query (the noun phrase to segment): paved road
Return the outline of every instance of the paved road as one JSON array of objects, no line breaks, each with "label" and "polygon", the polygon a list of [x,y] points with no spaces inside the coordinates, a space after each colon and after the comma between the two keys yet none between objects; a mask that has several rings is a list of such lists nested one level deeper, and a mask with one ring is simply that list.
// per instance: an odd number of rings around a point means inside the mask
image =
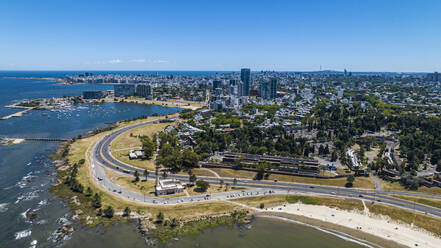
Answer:
[{"label": "paved road", "polygon": [[[436,208],[392,197],[389,194],[422,196],[434,198],[441,198],[441,197],[410,192],[397,192],[378,190],[367,190],[327,186],[303,184],[284,182],[260,181],[237,178],[237,182],[236,186],[251,188],[247,190],[232,192],[222,192],[209,195],[187,196],[168,198],[153,197],[126,189],[117,184],[107,177],[104,168],[131,175],[136,170],[142,173],[143,170],[121,162],[117,160],[111,155],[110,148],[111,142],[119,135],[128,130],[160,121],[154,120],[140,123],[115,130],[105,136],[95,144],[91,152],[91,163],[94,179],[104,188],[112,193],[133,201],[151,204],[171,205],[185,203],[218,200],[229,200],[244,197],[272,194],[290,194],[307,193],[339,196],[342,197],[368,200],[374,202],[379,202],[424,213],[430,214],[434,216],[441,217],[441,209]],[[219,184],[219,178],[213,177],[199,176],[198,179],[203,179],[213,184]],[[188,176],[173,174],[169,176],[180,180],[183,182],[188,182]],[[233,178],[222,178],[224,182],[233,185]],[[149,179],[153,180],[152,175]]]}]

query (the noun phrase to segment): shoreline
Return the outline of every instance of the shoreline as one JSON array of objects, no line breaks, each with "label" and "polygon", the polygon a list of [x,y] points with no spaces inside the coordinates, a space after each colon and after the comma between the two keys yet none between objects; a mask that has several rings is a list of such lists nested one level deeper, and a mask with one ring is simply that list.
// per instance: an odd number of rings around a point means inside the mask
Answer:
[{"label": "shoreline", "polygon": [[257,217],[262,216],[284,218],[288,219],[314,227],[328,231],[346,234],[354,238],[366,241],[371,245],[379,247],[415,247],[419,246],[436,248],[441,242],[441,238],[437,237],[433,234],[421,228],[417,228],[413,226],[399,221],[393,220],[386,216],[371,214],[366,209],[363,213],[355,211],[349,211],[317,205],[308,205],[300,203],[293,203],[271,208],[275,210],[261,210],[256,212]]}]

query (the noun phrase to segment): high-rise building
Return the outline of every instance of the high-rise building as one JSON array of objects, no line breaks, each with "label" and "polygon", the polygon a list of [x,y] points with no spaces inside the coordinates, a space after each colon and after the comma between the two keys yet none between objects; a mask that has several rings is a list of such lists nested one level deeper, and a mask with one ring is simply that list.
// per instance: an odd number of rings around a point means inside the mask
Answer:
[{"label": "high-rise building", "polygon": [[238,96],[243,96],[244,90],[244,83],[240,81],[240,82],[237,83],[237,92]]},{"label": "high-rise building", "polygon": [[213,83],[213,90],[218,89],[216,88],[221,88],[221,81],[219,80],[214,80]]},{"label": "high-rise building", "polygon": [[118,84],[114,85],[114,93],[115,97],[121,97],[130,96],[134,96],[135,94],[135,85],[133,84]]},{"label": "high-rise building", "polygon": [[250,86],[251,78],[250,69],[246,68],[242,68],[241,71],[241,80],[243,83],[243,91],[242,95],[245,96],[249,96]]},{"label": "high-rise building", "polygon": [[260,97],[264,99],[268,99],[269,98],[268,89],[268,83],[266,81],[262,81],[260,89]]},{"label": "high-rise building", "polygon": [[277,96],[277,90],[278,80],[277,78],[273,78],[270,80],[269,91],[269,98],[271,99],[275,99]]},{"label": "high-rise building", "polygon": [[143,97],[147,97],[151,95],[152,95],[152,93],[151,86],[147,84],[138,84],[136,87],[136,95],[139,96]]}]

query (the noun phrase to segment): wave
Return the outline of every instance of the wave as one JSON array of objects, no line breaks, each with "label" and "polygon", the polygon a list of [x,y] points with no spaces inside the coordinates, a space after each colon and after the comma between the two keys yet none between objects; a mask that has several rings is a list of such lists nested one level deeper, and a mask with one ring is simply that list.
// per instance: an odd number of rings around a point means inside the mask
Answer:
[{"label": "wave", "polygon": [[18,232],[15,233],[15,239],[17,240],[22,238],[27,237],[31,235],[32,231],[28,229],[29,230],[25,230]]},{"label": "wave", "polygon": [[0,213],[6,212],[8,210],[7,205],[8,207],[9,203],[1,203],[0,206]]}]

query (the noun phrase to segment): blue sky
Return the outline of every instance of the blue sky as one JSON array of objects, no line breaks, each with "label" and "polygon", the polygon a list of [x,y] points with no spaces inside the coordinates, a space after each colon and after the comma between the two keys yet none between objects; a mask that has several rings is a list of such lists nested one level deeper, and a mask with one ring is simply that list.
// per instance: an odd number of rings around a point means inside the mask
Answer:
[{"label": "blue sky", "polygon": [[0,0],[0,70],[238,70],[242,67],[248,67],[254,70],[279,70],[300,71],[326,69],[361,71],[441,71],[441,1],[423,0],[348,0],[321,1],[317,0],[293,1],[272,0],[268,1],[212,0],[200,1],[186,0],[138,1],[28,0]]}]

